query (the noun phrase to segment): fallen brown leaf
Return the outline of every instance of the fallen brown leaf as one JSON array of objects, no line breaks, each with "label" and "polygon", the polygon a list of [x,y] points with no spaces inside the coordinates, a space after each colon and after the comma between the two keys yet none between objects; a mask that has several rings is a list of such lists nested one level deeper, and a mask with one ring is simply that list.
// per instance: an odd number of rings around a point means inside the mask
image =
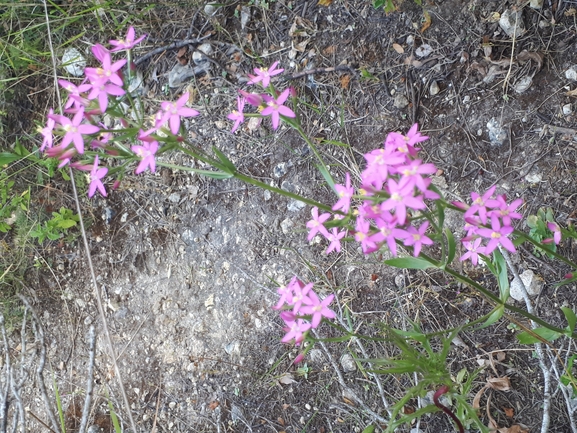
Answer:
[{"label": "fallen brown leaf", "polygon": [[503,408],[504,411],[506,416],[509,418],[513,418],[514,416],[514,409],[512,408]]},{"label": "fallen brown leaf", "polygon": [[487,381],[487,385],[491,388],[500,391],[506,391],[510,390],[510,382],[509,377],[505,376],[501,378],[489,378]]},{"label": "fallen brown leaf", "polygon": [[219,401],[215,400],[209,403],[209,408],[210,410],[214,410],[220,405]]},{"label": "fallen brown leaf", "polygon": [[422,33],[427,30],[430,26],[432,21],[431,22],[431,17],[429,13],[427,11],[423,11],[424,18],[424,22],[420,30],[421,34]]},{"label": "fallen brown leaf", "polygon": [[399,54],[403,54],[404,52],[404,50],[402,46],[396,43],[393,43],[392,46],[395,51]]},{"label": "fallen brown leaf", "polygon": [[282,374],[278,380],[278,383],[281,384],[290,385],[288,384],[296,383],[296,380],[294,380],[293,375],[287,372],[287,373]]},{"label": "fallen brown leaf", "polygon": [[343,75],[340,79],[341,87],[344,89],[348,89],[349,84],[351,79],[350,75]]},{"label": "fallen brown leaf", "polygon": [[323,50],[323,54],[326,55],[331,55],[335,53],[336,49],[336,45],[332,45],[327,47]]},{"label": "fallen brown leaf", "polygon": [[323,6],[330,6],[333,0],[319,0],[318,5]]}]

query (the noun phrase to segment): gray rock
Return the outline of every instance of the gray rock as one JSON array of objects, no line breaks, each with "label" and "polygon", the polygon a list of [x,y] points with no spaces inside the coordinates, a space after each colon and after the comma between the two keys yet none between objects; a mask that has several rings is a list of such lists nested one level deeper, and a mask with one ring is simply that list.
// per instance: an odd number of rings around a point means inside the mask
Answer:
[{"label": "gray rock", "polygon": [[519,276],[521,280],[520,282],[517,278],[514,278],[510,285],[510,293],[511,297],[518,301],[523,301],[523,285],[524,285],[528,295],[531,297],[537,296],[540,293],[542,285],[537,279],[534,274],[532,270],[526,270]]},{"label": "gray rock", "polygon": [[62,59],[62,64],[65,70],[71,75],[76,77],[80,77],[84,74],[84,70],[86,66],[86,60],[84,56],[75,48],[72,47],[65,50]]},{"label": "gray rock", "polygon": [[281,229],[284,235],[285,234],[286,235],[290,233],[292,228],[294,225],[293,221],[291,219],[287,218],[280,223],[280,225]]},{"label": "gray rock", "polygon": [[304,208],[306,205],[305,203],[298,200],[294,200],[293,198],[287,205],[287,209],[292,212],[297,212]]},{"label": "gray rock", "polygon": [[577,65],[572,65],[570,68],[565,71],[565,77],[570,80],[573,81],[577,81]]},{"label": "gray rock", "polygon": [[345,372],[351,372],[355,371],[357,367],[354,359],[350,353],[346,353],[341,357],[340,362],[341,366]]},{"label": "gray rock", "polygon": [[393,105],[397,108],[405,108],[407,105],[408,107],[409,102],[406,96],[400,93],[395,96]]},{"label": "gray rock", "polygon": [[196,67],[192,68],[188,65],[182,65],[178,62],[169,73],[168,78],[168,83],[170,88],[175,88],[183,84],[186,80],[195,76],[205,73],[209,70],[210,66],[210,62],[205,62],[204,64],[195,66]]},{"label": "gray rock", "polygon": [[489,133],[489,138],[492,146],[502,146],[505,141],[507,140],[508,136],[507,132],[499,123],[496,119],[492,118],[487,124],[487,128]]},{"label": "gray rock", "polygon": [[525,29],[523,25],[522,13],[521,9],[513,11],[513,10],[508,9],[504,11],[499,20],[499,25],[505,32],[509,37],[515,37],[517,38],[521,36],[525,33]]}]

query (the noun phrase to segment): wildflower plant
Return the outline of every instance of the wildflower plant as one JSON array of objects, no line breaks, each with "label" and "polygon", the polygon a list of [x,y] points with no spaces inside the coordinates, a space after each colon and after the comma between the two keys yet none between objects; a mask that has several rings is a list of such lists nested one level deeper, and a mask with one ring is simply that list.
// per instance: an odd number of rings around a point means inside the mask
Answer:
[{"label": "wildflower plant", "polygon": [[[327,204],[275,187],[243,173],[216,147],[209,150],[190,143],[183,132],[182,119],[199,116],[200,112],[189,106],[189,96],[186,92],[173,101],[164,101],[153,116],[147,118],[143,115],[138,92],[129,92],[124,76],[132,70],[130,50],[143,39],[130,28],[124,39],[111,41],[112,50],[97,44],[91,50],[100,65],[86,69],[84,82],[75,84],[62,80],[58,83],[69,93],[62,114],[51,110],[41,131],[43,152],[66,165],[86,173],[89,179],[88,196],[107,195],[107,184],[113,180],[115,185],[130,171],[141,174],[163,166],[194,172],[217,179],[236,178],[250,184],[300,201],[310,206],[311,219],[306,223],[309,242],[318,236],[326,247],[325,254],[339,254],[345,242],[356,242],[365,255],[388,250],[387,264],[399,268],[423,270],[436,267],[456,281],[469,285],[494,306],[490,312],[458,328],[431,335],[422,332],[415,323],[412,331],[388,329],[389,340],[401,351],[397,359],[368,359],[377,373],[415,373],[422,379],[393,409],[388,431],[426,412],[443,411],[453,419],[461,432],[466,418],[482,431],[487,430],[453,382],[446,365],[448,348],[453,337],[464,330],[473,330],[493,324],[507,312],[520,314],[535,323],[536,329],[525,329],[518,335],[521,342],[547,341],[562,336],[573,338],[577,317],[570,308],[562,309],[569,325],[562,329],[509,302],[509,283],[506,255],[515,254],[520,244],[529,243],[577,271],[577,265],[556,252],[554,247],[562,241],[563,231],[550,215],[543,217],[539,228],[547,237],[528,235],[516,229],[521,215],[522,198],[511,200],[494,186],[483,192],[471,192],[470,201],[446,201],[432,181],[438,169],[420,156],[420,148],[428,139],[414,123],[407,133],[390,132],[382,145],[364,155],[364,168],[357,180],[353,173],[345,173],[343,184],[335,182],[313,140],[308,137],[299,123],[296,89],[276,87],[284,70],[275,61],[269,68],[257,68],[249,77],[247,89],[239,89],[235,110],[227,116],[233,122],[230,133],[237,133],[248,118],[269,119],[274,131],[285,125],[295,129],[310,148],[317,161],[316,167],[335,194],[335,203]],[[279,312],[285,334],[280,341],[300,347],[296,363],[304,359],[315,340],[313,332],[326,323],[344,335],[330,341],[344,341],[351,338],[365,338],[336,323],[335,294],[320,297],[311,283],[294,276],[287,285],[277,288],[279,299],[273,308]],[[454,410],[433,406],[417,411],[415,416],[402,415],[402,403],[431,389],[436,390],[437,399],[441,394],[453,395],[459,406]],[[498,291],[487,288],[455,269],[459,260],[477,266],[482,262],[495,277]],[[212,167],[208,170],[165,163],[159,156],[170,151],[179,151]],[[458,241],[444,223],[446,210],[462,212],[464,230],[459,234],[462,253],[457,261]],[[441,339],[442,351],[434,351],[430,343],[434,338]],[[572,273],[565,282],[577,280]],[[125,58],[114,58],[125,53]]]}]

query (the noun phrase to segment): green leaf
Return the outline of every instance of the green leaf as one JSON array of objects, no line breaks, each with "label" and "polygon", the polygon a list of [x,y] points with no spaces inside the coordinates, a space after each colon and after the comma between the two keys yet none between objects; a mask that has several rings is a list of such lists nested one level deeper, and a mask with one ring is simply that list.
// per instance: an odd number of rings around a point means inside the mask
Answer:
[{"label": "green leaf", "polygon": [[383,6],[385,4],[386,0],[374,0],[373,4],[374,8],[379,8]]},{"label": "green leaf", "polygon": [[553,341],[558,338],[564,334],[545,328],[541,327],[533,330],[532,332],[542,338],[541,339],[528,332],[522,332],[517,335],[518,341],[522,344],[532,344],[537,343],[542,341],[542,339],[549,341]]},{"label": "green leaf", "polygon": [[403,269],[417,269],[422,270],[430,268],[435,266],[428,261],[421,258],[415,257],[405,257],[403,258],[395,258],[383,261],[386,264],[395,267]]},{"label": "green leaf", "polygon": [[500,291],[500,299],[504,304],[509,299],[510,291],[506,262],[500,251],[496,249],[493,254],[497,272],[498,283]]},{"label": "green leaf", "polygon": [[371,424],[372,425],[369,425],[363,429],[362,433],[373,433],[375,429],[375,426]]},{"label": "green leaf", "polygon": [[456,243],[453,235],[449,228],[445,228],[445,233],[447,240],[448,252],[446,264],[448,265],[451,264],[454,259],[456,251]]},{"label": "green leaf", "polygon": [[76,225],[77,224],[76,221],[68,219],[66,220],[64,220],[58,221],[57,226],[58,228],[67,229]]},{"label": "green leaf", "polygon": [[503,316],[504,312],[504,306],[503,305],[496,307],[490,314],[486,321],[481,325],[478,327],[474,329],[477,330],[483,329],[495,323],[496,322]]},{"label": "green leaf", "polygon": [[325,165],[321,164],[316,164],[316,166],[319,171],[327,183],[331,188],[336,193],[334,180],[328,171]]},{"label": "green leaf", "polygon": [[3,152],[1,153],[0,154],[0,167],[7,165],[16,160],[20,159],[21,157],[15,154],[7,152]]},{"label": "green leaf", "polygon": [[569,330],[571,334],[574,332],[575,326],[577,322],[577,316],[573,310],[567,307],[560,307],[563,312],[565,316],[568,323]]},{"label": "green leaf", "polygon": [[213,145],[213,150],[223,164],[229,171],[231,174],[235,172],[236,172],[236,168],[232,162],[218,149],[214,146]]}]

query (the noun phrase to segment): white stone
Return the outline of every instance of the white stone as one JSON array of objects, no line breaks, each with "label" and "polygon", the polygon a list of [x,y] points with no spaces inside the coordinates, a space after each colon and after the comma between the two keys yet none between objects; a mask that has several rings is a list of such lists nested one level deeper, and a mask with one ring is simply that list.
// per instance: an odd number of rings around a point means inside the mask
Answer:
[{"label": "white stone", "polygon": [[538,281],[534,274],[532,270],[527,270],[519,276],[521,281],[515,278],[511,281],[510,288],[510,293],[511,297],[518,301],[523,301],[523,289],[522,284],[526,287],[527,292],[530,297],[534,297],[540,293],[542,284]]},{"label": "white stone", "polygon": [[428,44],[424,44],[420,46],[415,50],[415,55],[422,58],[429,56],[433,51],[433,48]]},{"label": "white stone", "polygon": [[577,65],[572,65],[570,68],[565,71],[565,77],[570,80],[573,81],[577,81]]},{"label": "white stone", "polygon": [[525,32],[523,25],[522,10],[518,10],[514,11],[508,9],[504,11],[499,20],[499,25],[505,32],[509,37],[515,37],[517,38],[523,35]]},{"label": "white stone", "polygon": [[65,70],[71,75],[78,77],[82,76],[84,74],[84,70],[86,66],[86,60],[79,50],[72,47],[65,50],[62,59],[62,63]]},{"label": "white stone", "polygon": [[534,9],[541,9],[543,6],[543,0],[530,0],[530,2],[529,6]]},{"label": "white stone", "polygon": [[438,81],[434,81],[430,84],[429,91],[430,95],[433,96],[437,95],[440,91],[440,88],[437,82]]},{"label": "white stone", "polygon": [[563,105],[562,110],[564,115],[570,115],[572,112],[572,104],[570,103]]}]

